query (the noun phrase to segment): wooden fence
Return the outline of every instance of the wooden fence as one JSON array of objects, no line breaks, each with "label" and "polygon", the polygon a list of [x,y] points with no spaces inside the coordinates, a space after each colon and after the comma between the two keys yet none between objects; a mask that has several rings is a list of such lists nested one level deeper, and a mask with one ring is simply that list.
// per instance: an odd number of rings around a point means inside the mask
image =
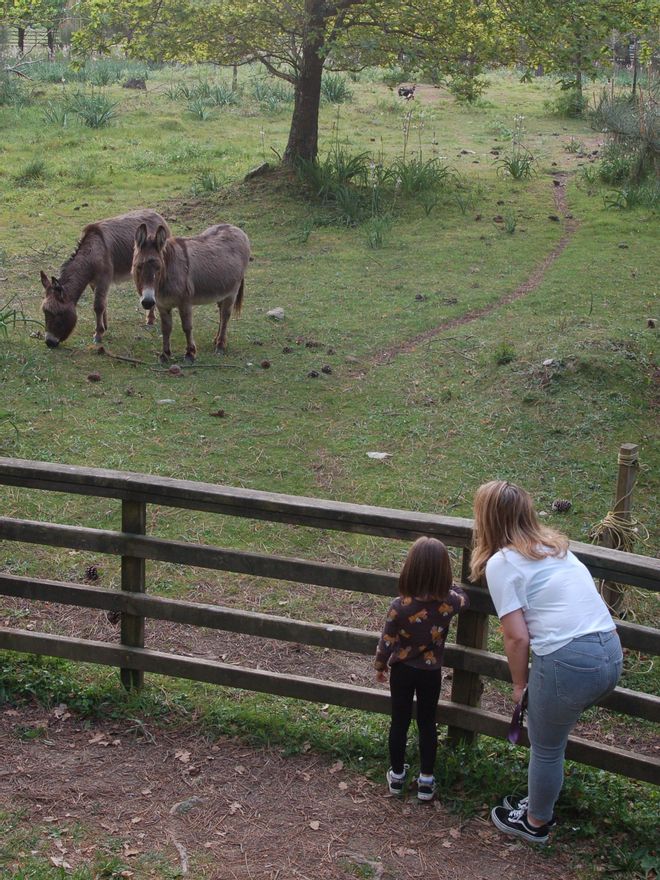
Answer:
[{"label": "wooden fence", "polygon": [[[462,551],[462,582],[471,599],[471,609],[459,617],[455,643],[446,646],[445,665],[454,669],[451,700],[439,702],[438,721],[449,726],[450,737],[470,740],[479,733],[505,738],[510,718],[479,708],[483,677],[511,681],[505,657],[487,651],[489,615],[495,613],[486,589],[466,583],[472,536],[472,520],[255,491],[131,473],[4,458],[0,458],[0,484],[114,499],[121,501],[121,532],[0,517],[0,539],[121,556],[121,591],[0,573],[0,594],[121,613],[121,645],[0,627],[0,649],[58,657],[119,667],[126,688],[140,687],[147,672],[389,714],[389,694],[383,690],[271,672],[170,654],[144,647],[144,619],[150,618],[369,655],[373,655],[379,633],[146,595],[145,564],[147,559],[391,597],[397,593],[397,575],[385,572],[158,538],[146,534],[147,504],[152,504],[410,541],[429,534]],[[570,547],[596,577],[657,592],[660,588],[660,560],[574,542]],[[571,736],[566,755],[573,760],[656,784],[660,783],[660,759]],[[655,722],[660,721],[660,697],[619,687],[602,704],[607,709]],[[621,621],[617,625],[624,647],[650,655],[660,654],[660,630]]]}]

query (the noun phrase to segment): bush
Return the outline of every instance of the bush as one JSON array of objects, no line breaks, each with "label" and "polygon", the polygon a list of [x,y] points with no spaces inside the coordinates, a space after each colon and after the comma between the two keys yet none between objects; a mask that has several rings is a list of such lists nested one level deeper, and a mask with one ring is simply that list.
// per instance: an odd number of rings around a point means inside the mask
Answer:
[{"label": "bush", "polygon": [[447,85],[449,91],[458,103],[474,104],[484,93],[488,85],[488,81],[483,77],[469,73],[462,72],[453,74]]},{"label": "bush", "polygon": [[573,88],[561,91],[557,98],[552,101],[547,102],[545,106],[549,113],[564,118],[580,118],[584,116],[587,110],[588,105],[588,101],[581,91]]},{"label": "bush", "polygon": [[645,178],[653,176],[658,167],[660,156],[660,134],[657,103],[653,95],[638,99],[613,97],[604,91],[591,115],[591,123],[593,127],[606,133],[609,141],[604,153],[601,175],[606,182],[621,182],[625,180],[636,186],[642,183]]}]

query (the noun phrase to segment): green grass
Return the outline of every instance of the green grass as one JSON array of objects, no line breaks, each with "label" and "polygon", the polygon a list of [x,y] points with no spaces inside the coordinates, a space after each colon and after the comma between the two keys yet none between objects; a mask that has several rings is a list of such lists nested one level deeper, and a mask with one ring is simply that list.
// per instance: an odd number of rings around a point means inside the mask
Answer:
[{"label": "green grass", "polygon": [[[633,511],[653,536],[658,530],[658,448],[654,422],[657,332],[646,325],[657,314],[656,217],[644,203],[623,211],[606,207],[594,166],[569,150],[574,141],[593,147],[596,137],[582,120],[550,117],[542,105],[553,85],[546,80],[523,85],[507,73],[493,74],[483,106],[458,107],[440,90],[418,97],[414,120],[372,71],[353,90],[353,102],[321,107],[321,156],[337,145],[348,158],[366,153],[391,165],[405,154],[424,176],[429,166],[451,170],[453,183],[397,203],[397,214],[379,226],[338,227],[324,206],[302,198],[297,181],[281,173],[241,184],[246,171],[285,148],[291,109],[287,89],[241,68],[237,104],[216,102],[208,119],[198,121],[184,111],[192,91],[215,76],[214,70],[150,70],[147,93],[127,93],[117,84],[102,87],[117,115],[110,126],[98,129],[43,120],[45,108],[62,105],[66,85],[45,83],[30,106],[0,105],[0,215],[3,226],[0,313],[6,315],[0,350],[0,455],[127,470],[361,503],[468,516],[475,487],[494,476],[517,480],[531,491],[550,523],[581,541],[612,505],[619,443],[639,443],[641,464]],[[193,312],[199,364],[177,379],[158,368],[159,335],[148,330],[131,284],[110,290],[107,350],[142,361],[137,365],[98,356],[90,345],[94,327],[90,292],[82,296],[75,335],[55,352],[32,334],[38,325],[11,322],[11,313],[40,321],[40,269],[55,275],[86,223],[140,206],[159,208],[177,235],[189,235],[222,220],[243,226],[253,244],[243,316],[230,322],[228,356],[222,361],[211,355],[217,310],[209,305]],[[148,532],[160,536],[398,571],[407,547],[380,539],[149,507]],[[382,773],[384,721],[331,710],[328,724],[314,707],[247,694],[237,699],[199,687],[195,697],[217,729],[274,738],[280,723],[293,744],[304,741]],[[187,597],[202,584],[219,602],[317,620],[335,620],[334,597],[321,590],[149,562],[148,589],[156,594]],[[1,487],[3,515],[119,529],[118,502]],[[380,354],[441,324],[493,304],[523,284],[565,232],[554,216],[552,174],[568,171],[567,200],[580,226],[535,291],[486,315],[418,343],[385,364]],[[114,674],[85,668],[83,690],[71,696],[73,675],[45,665],[46,674],[11,663],[24,685],[2,682],[8,693],[52,694],[84,711],[122,711]],[[4,543],[0,563],[7,572],[80,581],[86,564],[100,565],[103,586],[117,586],[120,562],[83,553]],[[537,175],[520,181],[498,177],[491,149],[510,150],[515,114],[525,114],[525,144],[537,161]],[[509,766],[509,747],[486,739],[462,771],[449,767],[447,783],[472,810],[471,786],[490,764]],[[657,690],[657,663],[628,654],[624,685]],[[599,774],[578,767],[570,772],[585,787],[584,814],[600,815]],[[659,625],[657,597],[632,590],[629,603],[637,623]],[[356,599],[353,625],[378,629],[384,601]],[[640,788],[612,776],[631,796],[616,809],[627,829]],[[488,781],[489,792],[521,778],[521,758]],[[175,712],[184,686],[169,681],[166,701],[143,711]],[[570,513],[553,515],[550,504],[558,497],[572,500]],[[283,323],[270,322],[265,313],[278,305],[286,311]],[[183,336],[175,318],[173,352],[183,355]],[[392,453],[386,463],[366,458],[373,449]],[[495,625],[490,648],[502,652]],[[652,540],[638,549],[651,555],[657,549]],[[101,372],[100,383],[86,381],[92,371]]]}]

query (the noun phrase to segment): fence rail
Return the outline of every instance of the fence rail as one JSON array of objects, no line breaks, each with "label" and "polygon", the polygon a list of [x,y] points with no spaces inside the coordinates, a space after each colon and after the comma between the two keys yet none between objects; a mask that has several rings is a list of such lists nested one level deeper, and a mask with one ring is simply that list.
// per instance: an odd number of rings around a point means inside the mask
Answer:
[{"label": "fence rail", "polygon": [[[122,531],[116,531],[0,517],[0,539],[109,554],[121,558],[121,591],[0,573],[0,595],[121,612],[121,645],[0,627],[0,649],[47,655],[119,667],[125,687],[141,687],[145,671],[378,712],[389,713],[389,695],[382,690],[257,670],[165,653],[144,647],[144,620],[150,618],[369,655],[374,653],[378,634],[374,632],[147,595],[145,566],[146,559],[384,596],[396,595],[397,576],[387,572],[157,538],[145,534],[147,503],[405,540],[432,534],[463,553],[463,585],[471,597],[471,609],[460,616],[455,644],[446,645],[445,665],[454,669],[451,700],[439,703],[438,720],[448,726],[451,737],[471,740],[478,733],[504,738],[510,719],[480,708],[482,677],[511,681],[505,657],[487,651],[488,621],[494,610],[486,589],[466,583],[472,533],[472,520],[372,507],[113,471],[0,458],[0,484],[121,500]],[[660,591],[660,560],[572,542],[571,547],[595,577]],[[572,759],[635,778],[660,784],[660,760],[571,736],[566,754]],[[619,687],[601,705],[608,709],[653,722],[660,721],[660,697]],[[660,655],[660,630],[619,621],[617,625],[624,646],[647,654]]]}]

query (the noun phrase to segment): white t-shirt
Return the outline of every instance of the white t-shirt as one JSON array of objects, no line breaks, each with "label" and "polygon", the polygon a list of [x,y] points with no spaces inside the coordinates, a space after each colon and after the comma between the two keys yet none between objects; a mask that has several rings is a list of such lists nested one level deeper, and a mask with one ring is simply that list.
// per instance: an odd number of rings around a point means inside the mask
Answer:
[{"label": "white t-shirt", "polygon": [[491,557],[486,566],[486,579],[499,619],[521,608],[529,632],[531,649],[538,655],[548,654],[564,646],[576,637],[590,633],[612,631],[615,625],[605,603],[599,594],[588,570],[569,550],[564,558],[549,556],[536,560],[528,559],[515,550],[504,548]]}]

